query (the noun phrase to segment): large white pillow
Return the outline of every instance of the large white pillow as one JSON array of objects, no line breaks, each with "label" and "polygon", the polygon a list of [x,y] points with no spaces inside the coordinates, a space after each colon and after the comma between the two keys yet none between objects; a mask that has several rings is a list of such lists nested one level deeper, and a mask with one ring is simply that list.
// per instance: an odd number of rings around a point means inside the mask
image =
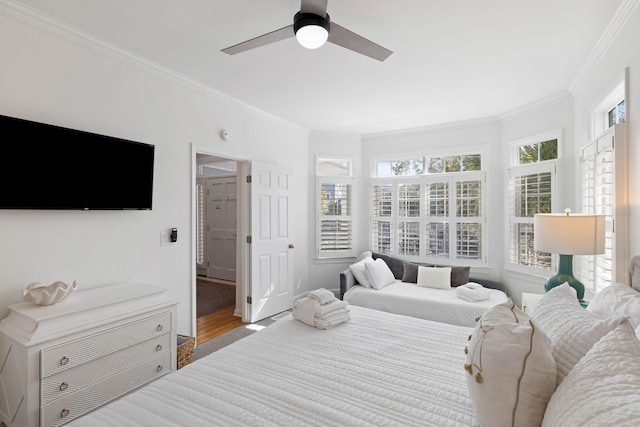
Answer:
[{"label": "large white pillow", "polygon": [[640,324],[640,292],[625,284],[621,283],[615,283],[599,291],[592,299],[587,308],[588,311],[593,313],[602,317],[614,317],[629,316],[629,321],[633,328],[637,328]]},{"label": "large white pillow", "polygon": [[466,350],[467,356],[465,367],[468,388],[476,417],[481,426],[497,427],[508,426],[540,426],[547,404],[555,389],[556,383],[556,369],[549,339],[537,325],[510,300],[497,305],[484,312],[475,327]]},{"label": "large white pillow", "polygon": [[379,290],[391,284],[396,280],[392,272],[385,261],[379,258],[371,262],[365,263],[365,272],[372,288]]},{"label": "large white pillow", "polygon": [[542,425],[546,427],[564,426],[636,426],[640,421],[640,344],[628,322],[624,321],[594,345],[569,373],[549,401]]},{"label": "large white pillow", "polygon": [[557,365],[557,384],[559,385],[568,373],[590,349],[595,343],[617,326],[625,318],[602,318],[593,314],[582,307],[577,300],[576,291],[566,283],[549,290],[537,304],[532,316],[533,320],[540,325],[546,334],[551,340],[551,348]]},{"label": "large white pillow", "polygon": [[432,267],[418,266],[417,284],[418,286],[442,289],[451,289],[451,267]]},{"label": "large white pillow", "polygon": [[358,283],[362,286],[367,288],[371,288],[372,286],[369,281],[366,271],[365,267],[366,263],[374,262],[372,257],[366,257],[361,260],[351,265],[350,265],[349,269],[354,276]]}]

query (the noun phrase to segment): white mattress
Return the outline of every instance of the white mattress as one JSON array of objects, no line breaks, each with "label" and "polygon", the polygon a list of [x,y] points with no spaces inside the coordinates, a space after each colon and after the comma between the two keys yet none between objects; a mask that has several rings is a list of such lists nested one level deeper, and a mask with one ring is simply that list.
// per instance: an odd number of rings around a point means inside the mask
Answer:
[{"label": "white mattress", "polygon": [[490,296],[488,300],[473,302],[466,301],[456,296],[455,288],[447,290],[422,287],[412,283],[402,282],[398,280],[380,290],[371,289],[358,285],[353,286],[344,294],[343,299],[354,305],[446,323],[457,325],[473,327],[475,323],[475,319],[483,314],[487,309],[508,299],[507,295],[500,290],[490,289]]},{"label": "white mattress", "polygon": [[104,426],[367,426],[395,425],[400,426],[467,426],[475,424],[466,385],[464,366],[464,351],[471,329],[351,306],[352,320],[329,330],[320,330],[288,317],[272,325],[158,380],[69,424],[73,426],[99,427]]}]

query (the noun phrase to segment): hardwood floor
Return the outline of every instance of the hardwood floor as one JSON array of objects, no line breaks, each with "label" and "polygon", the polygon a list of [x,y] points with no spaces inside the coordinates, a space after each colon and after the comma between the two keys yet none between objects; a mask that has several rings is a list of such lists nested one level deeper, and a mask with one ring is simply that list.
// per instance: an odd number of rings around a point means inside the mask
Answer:
[{"label": "hardwood floor", "polygon": [[233,315],[235,307],[231,306],[207,315],[197,318],[196,323],[196,329],[197,333],[196,340],[196,344],[200,344],[204,342],[231,330],[244,324],[241,318]]}]

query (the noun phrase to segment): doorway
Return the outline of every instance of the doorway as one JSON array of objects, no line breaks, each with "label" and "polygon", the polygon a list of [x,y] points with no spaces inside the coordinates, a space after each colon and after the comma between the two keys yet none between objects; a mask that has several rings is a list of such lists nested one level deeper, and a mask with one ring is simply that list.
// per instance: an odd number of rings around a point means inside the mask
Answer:
[{"label": "doorway", "polygon": [[242,308],[239,302],[243,291],[238,288],[237,269],[238,261],[237,256],[238,216],[238,190],[237,186],[238,164],[237,160],[204,153],[196,152],[196,174],[195,185],[196,206],[195,219],[196,223],[195,254],[196,285],[195,300],[195,329],[198,343],[215,337],[242,324]]},{"label": "doorway", "polygon": [[[290,174],[287,167],[247,160],[198,148],[192,145],[192,238],[193,250],[192,279],[192,331],[198,332],[196,312],[198,271],[202,273],[204,280],[210,272],[205,262],[207,258],[206,219],[206,186],[197,179],[209,176],[230,177],[234,175],[231,168],[235,165],[236,214],[235,273],[235,287],[235,306],[233,315],[245,323],[253,323],[291,308],[293,301],[293,248],[291,219]],[[214,199],[213,210],[217,206]]]}]

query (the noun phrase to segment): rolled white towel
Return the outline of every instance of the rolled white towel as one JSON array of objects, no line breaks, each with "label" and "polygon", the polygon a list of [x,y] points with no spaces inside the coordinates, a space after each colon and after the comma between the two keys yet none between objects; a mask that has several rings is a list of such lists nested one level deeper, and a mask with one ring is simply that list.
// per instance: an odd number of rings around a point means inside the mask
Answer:
[{"label": "rolled white towel", "polygon": [[326,304],[334,300],[338,300],[337,299],[332,291],[322,288],[309,292],[309,297],[318,300],[322,304]]},{"label": "rolled white towel", "polygon": [[336,310],[344,309],[348,306],[348,302],[336,299],[336,300],[330,302],[325,304],[321,304],[315,311],[315,317],[322,317]]},{"label": "rolled white towel", "polygon": [[315,313],[318,308],[321,304],[318,300],[311,298],[308,297],[300,299],[293,304],[292,316],[296,319],[311,326],[315,326]]},{"label": "rolled white towel", "polygon": [[467,301],[473,302],[486,300],[490,298],[490,290],[477,283],[469,282],[470,283],[456,287],[456,293],[457,297]]}]

